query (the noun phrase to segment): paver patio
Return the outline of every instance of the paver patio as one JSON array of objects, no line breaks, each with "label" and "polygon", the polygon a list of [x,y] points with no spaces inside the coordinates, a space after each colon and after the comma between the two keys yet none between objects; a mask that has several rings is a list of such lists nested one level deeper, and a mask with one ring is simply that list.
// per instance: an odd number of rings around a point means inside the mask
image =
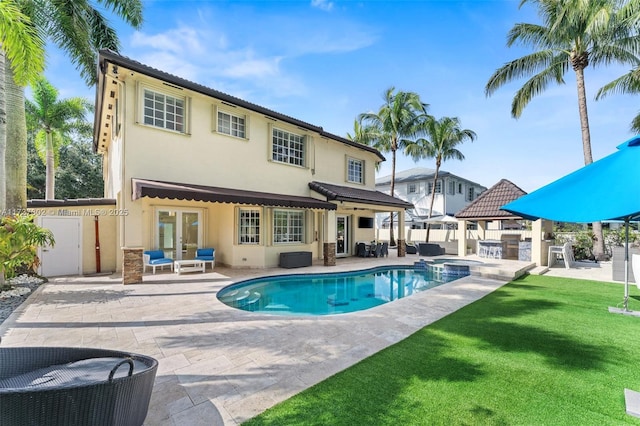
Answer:
[{"label": "paver patio", "polygon": [[0,326],[3,346],[82,346],[123,350],[149,355],[159,360],[159,368],[145,425],[237,425],[275,404],[400,340],[431,323],[495,290],[528,266],[527,262],[490,260],[481,268],[482,276],[471,276],[366,311],[323,317],[288,317],[252,313],[230,308],[217,300],[216,294],[222,287],[245,278],[273,274],[347,271],[383,265],[412,265],[419,257],[396,258],[395,253],[387,259],[339,258],[336,267],[315,266],[300,269],[234,270],[217,266],[214,272],[177,275],[170,272],[144,275],[144,284],[123,286],[119,276],[71,277],[56,278],[40,288]]}]

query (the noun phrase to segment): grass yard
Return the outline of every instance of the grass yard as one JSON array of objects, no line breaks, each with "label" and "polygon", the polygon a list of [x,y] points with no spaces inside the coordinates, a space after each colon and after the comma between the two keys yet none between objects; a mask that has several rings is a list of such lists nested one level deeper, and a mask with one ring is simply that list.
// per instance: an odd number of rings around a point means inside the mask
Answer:
[{"label": "grass yard", "polygon": [[[624,387],[640,391],[640,318],[609,313],[608,308],[622,301],[623,285],[617,284],[539,276],[527,276],[508,284],[480,300],[423,329],[401,342],[390,347],[268,410],[245,425],[474,425],[640,425],[640,419],[625,414]],[[629,308],[640,311],[640,302],[632,297]],[[639,291],[633,284],[630,295],[637,296]]]}]

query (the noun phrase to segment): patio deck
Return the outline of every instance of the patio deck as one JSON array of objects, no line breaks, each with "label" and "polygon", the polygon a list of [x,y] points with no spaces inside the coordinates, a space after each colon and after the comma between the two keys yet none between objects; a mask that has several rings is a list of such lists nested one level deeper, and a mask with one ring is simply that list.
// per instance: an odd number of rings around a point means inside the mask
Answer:
[{"label": "patio deck", "polygon": [[151,356],[159,360],[159,368],[145,425],[236,425],[310,386],[401,340],[423,327],[490,293],[531,266],[528,262],[478,259],[486,262],[474,272],[479,273],[418,294],[364,311],[325,317],[287,317],[259,314],[237,310],[220,303],[216,297],[217,291],[230,283],[250,277],[286,273],[338,272],[384,265],[411,265],[421,257],[414,255],[399,259],[393,254],[388,258],[356,258],[338,259],[336,267],[325,267],[318,263],[311,267],[297,269],[239,270],[216,266],[214,272],[179,275],[170,272],[144,275],[144,284],[123,286],[118,275],[113,276],[56,278],[40,288],[0,326],[3,346],[83,346],[131,351]]}]

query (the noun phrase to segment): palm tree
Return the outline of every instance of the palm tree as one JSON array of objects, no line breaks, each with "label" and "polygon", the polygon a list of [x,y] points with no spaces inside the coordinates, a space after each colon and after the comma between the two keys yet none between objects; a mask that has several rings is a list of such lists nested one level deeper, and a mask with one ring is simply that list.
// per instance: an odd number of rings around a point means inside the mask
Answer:
[{"label": "palm tree", "polygon": [[[379,109],[377,113],[364,113],[359,115],[358,120],[364,127],[363,134],[368,135],[368,141],[370,145],[382,152],[392,152],[391,191],[391,196],[394,196],[395,186],[396,159],[397,151],[401,149],[417,135],[420,122],[428,116],[427,111],[428,105],[422,102],[417,93],[399,91],[395,93],[395,87],[390,87],[384,94],[384,103]],[[395,245],[393,215],[391,215],[390,230],[390,245]]]},{"label": "palm tree", "polygon": [[[76,65],[87,84],[94,84],[97,78],[96,69],[96,51],[101,48],[118,51],[119,41],[116,32],[93,4],[97,3],[102,8],[109,10],[135,28],[139,28],[142,22],[142,0],[99,0],[92,2],[85,0],[63,1],[41,0],[16,2],[19,6],[22,13],[29,17],[43,40],[47,38],[70,55],[72,62]],[[7,208],[21,209],[26,207],[26,123],[24,115],[24,87],[8,74],[13,67],[10,58],[5,64],[6,78],[7,135],[13,135],[7,138],[7,143],[12,142],[13,146],[7,145],[6,170],[16,171],[14,175],[7,175]]]},{"label": "palm tree", "polygon": [[86,132],[91,126],[86,120],[86,114],[93,109],[89,101],[80,97],[59,100],[57,90],[44,78],[40,78],[32,85],[33,93],[33,102],[26,99],[27,124],[35,131],[35,146],[38,154],[45,164],[46,168],[46,182],[45,199],[55,199],[55,170],[59,161],[59,153],[61,146],[69,144],[73,132]]},{"label": "palm tree", "polygon": [[[585,164],[593,163],[586,97],[584,70],[589,65],[606,65],[613,63],[639,65],[637,56],[640,46],[636,32],[640,0],[630,0],[623,2],[615,0],[522,0],[520,4],[535,3],[543,24],[518,23],[508,32],[507,45],[511,46],[517,43],[533,48],[534,52],[507,63],[496,71],[490,78],[485,88],[485,95],[490,96],[499,88],[516,79],[530,77],[513,97],[511,115],[518,119],[532,98],[542,93],[551,83],[564,84],[564,76],[570,68],[575,71],[584,160]],[[593,223],[593,231],[595,236],[594,253],[599,260],[605,256],[602,223]]]},{"label": "palm tree", "polygon": [[[433,208],[439,171],[443,161],[453,159],[460,160],[464,160],[464,155],[456,147],[467,140],[473,142],[476,138],[476,134],[472,130],[460,128],[460,120],[456,117],[443,117],[438,120],[434,119],[426,120],[422,129],[426,136],[406,145],[405,150],[405,154],[410,156],[416,161],[426,158],[434,158],[436,161],[436,165],[431,196],[428,218],[432,217]],[[426,242],[429,242],[430,223],[427,224]]]},{"label": "palm tree", "polygon": [[[354,119],[354,127],[353,134],[347,132],[346,138],[350,140],[364,145],[368,145],[372,143],[374,139],[373,130],[371,127],[363,126],[361,122],[358,119]],[[380,169],[381,163],[379,160],[375,165],[376,172]]]},{"label": "palm tree", "polygon": [[28,16],[22,13],[16,1],[12,0],[5,0],[0,3],[0,211],[6,211],[6,175],[5,161],[7,142],[7,129],[6,124],[7,120],[5,78],[5,64],[8,59],[14,66],[11,71],[15,80],[20,84],[27,84],[44,70],[44,43]]},{"label": "palm tree", "polygon": [[[598,100],[612,93],[632,94],[636,94],[640,93],[640,67],[637,67],[624,75],[602,87],[597,93],[596,98]],[[632,120],[630,130],[637,134],[640,133],[640,112]]]}]

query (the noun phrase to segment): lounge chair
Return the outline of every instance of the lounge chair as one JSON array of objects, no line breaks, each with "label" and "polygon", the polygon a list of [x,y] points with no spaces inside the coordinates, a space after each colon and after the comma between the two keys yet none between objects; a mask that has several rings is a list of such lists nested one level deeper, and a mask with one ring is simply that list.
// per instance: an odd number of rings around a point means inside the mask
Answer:
[{"label": "lounge chair", "polygon": [[196,250],[196,255],[193,260],[199,260],[205,262],[205,269],[207,263],[211,263],[211,268],[213,269],[215,265],[215,248],[204,248]]},{"label": "lounge chair", "polygon": [[434,256],[441,255],[445,254],[445,249],[437,244],[431,243],[418,243],[418,251],[421,256]]},{"label": "lounge chair", "polygon": [[417,248],[415,245],[408,243],[407,242],[405,246],[406,248],[406,253],[409,254],[417,254]]},{"label": "lounge chair", "polygon": [[152,250],[150,251],[143,251],[143,257],[144,263],[143,272],[146,271],[146,267],[151,267],[153,271],[153,274],[155,274],[156,268],[159,267],[163,270],[165,266],[169,266],[173,272],[173,259],[169,258],[166,258],[163,250]]}]

